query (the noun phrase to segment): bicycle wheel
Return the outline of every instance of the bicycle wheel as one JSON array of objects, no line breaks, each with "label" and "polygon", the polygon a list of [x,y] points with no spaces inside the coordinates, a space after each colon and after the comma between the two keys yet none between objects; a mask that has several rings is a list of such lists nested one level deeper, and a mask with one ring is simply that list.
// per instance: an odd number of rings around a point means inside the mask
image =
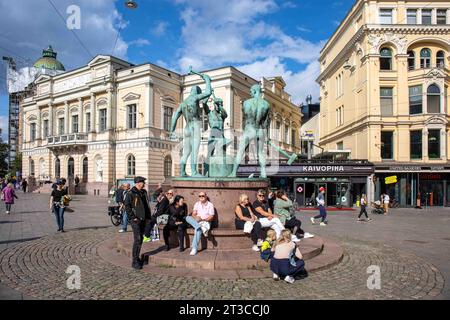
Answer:
[{"label": "bicycle wheel", "polygon": [[111,221],[114,226],[118,226],[122,224],[122,216],[117,214],[116,214],[109,216],[111,217]]}]

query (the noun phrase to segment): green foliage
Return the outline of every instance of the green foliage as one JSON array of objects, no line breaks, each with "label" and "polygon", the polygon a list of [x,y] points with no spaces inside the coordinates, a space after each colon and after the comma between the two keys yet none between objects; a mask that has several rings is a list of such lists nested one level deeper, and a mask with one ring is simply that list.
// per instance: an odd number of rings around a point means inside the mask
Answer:
[{"label": "green foliage", "polygon": [[7,173],[8,165],[6,161],[6,160],[8,156],[9,149],[9,145],[5,143],[1,142],[0,143],[0,176],[4,176]]}]

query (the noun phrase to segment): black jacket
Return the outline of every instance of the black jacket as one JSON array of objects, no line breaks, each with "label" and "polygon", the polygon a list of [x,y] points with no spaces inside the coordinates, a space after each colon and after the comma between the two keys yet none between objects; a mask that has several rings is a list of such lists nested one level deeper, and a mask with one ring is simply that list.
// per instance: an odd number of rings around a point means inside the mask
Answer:
[{"label": "black jacket", "polygon": [[150,210],[148,202],[148,197],[147,192],[144,188],[140,191],[134,186],[127,194],[125,198],[125,209],[127,213],[130,220],[134,220],[136,218],[143,220],[150,219]]},{"label": "black jacket", "polygon": [[157,217],[166,214],[170,214],[169,211],[170,202],[166,196],[164,196],[161,201],[157,204],[156,208],[156,212],[155,216]]},{"label": "black jacket", "polygon": [[176,222],[185,222],[185,220],[188,214],[188,209],[186,204],[185,203],[182,207],[176,208],[175,204],[171,204],[168,209],[169,214],[169,218],[168,223],[174,226]]}]

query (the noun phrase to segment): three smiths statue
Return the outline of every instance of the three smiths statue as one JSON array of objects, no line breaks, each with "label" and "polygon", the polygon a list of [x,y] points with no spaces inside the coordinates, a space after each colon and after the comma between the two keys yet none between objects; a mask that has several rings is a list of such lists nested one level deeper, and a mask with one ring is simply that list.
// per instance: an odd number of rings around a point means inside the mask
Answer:
[{"label": "three smiths statue", "polygon": [[202,77],[206,84],[205,92],[203,92],[199,86],[192,87],[190,94],[180,105],[173,116],[170,131],[170,138],[174,140],[177,139],[175,132],[177,121],[183,114],[186,124],[183,135],[183,154],[180,162],[181,176],[186,178],[186,166],[187,160],[191,155],[191,167],[192,177],[203,177],[199,172],[198,174],[197,166],[199,150],[201,139],[201,110],[199,105],[200,101],[205,101],[212,95],[211,79],[208,75],[196,73],[190,67],[189,74],[196,74]]},{"label": "three smiths statue", "polygon": [[237,171],[245,151],[249,145],[251,141],[255,141],[257,148],[257,155],[260,166],[260,178],[267,178],[266,171],[266,159],[264,151],[264,147],[266,142],[266,134],[269,124],[269,117],[270,105],[262,96],[261,86],[257,83],[251,87],[250,91],[252,96],[253,97],[243,102],[244,128],[244,132],[243,137],[240,142],[239,147],[233,167],[233,170],[229,177],[236,177]]}]

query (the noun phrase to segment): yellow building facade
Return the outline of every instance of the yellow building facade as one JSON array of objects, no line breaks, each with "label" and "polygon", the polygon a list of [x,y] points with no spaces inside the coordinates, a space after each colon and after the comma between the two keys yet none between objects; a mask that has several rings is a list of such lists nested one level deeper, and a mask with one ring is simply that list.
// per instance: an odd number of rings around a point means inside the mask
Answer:
[{"label": "yellow building facade", "polygon": [[415,206],[419,198],[422,205],[442,206],[450,204],[450,160],[448,93],[449,78],[450,28],[450,1],[392,1],[358,0],[320,53],[321,74],[317,80],[321,91],[320,146],[327,150],[343,149],[351,151],[351,159],[367,159],[375,165],[375,174],[369,179],[366,190],[371,200],[378,200],[381,193],[386,192],[403,206]]},{"label": "yellow building facade", "polygon": [[[64,177],[73,185],[76,176],[80,179],[79,191],[97,195],[107,195],[110,187],[120,180],[132,179],[136,175],[147,177],[150,187],[161,183],[169,183],[172,176],[178,175],[181,144],[170,140],[169,133],[172,117],[182,100],[189,94],[191,86],[198,85],[205,88],[199,76],[183,75],[149,63],[137,65],[109,56],[100,55],[81,68],[53,76],[42,75],[35,81],[36,91],[34,95],[23,100],[20,106],[21,149],[23,156],[23,176],[42,183]],[[272,128],[278,128],[282,135],[271,129],[269,134],[285,149],[292,152],[300,152],[300,126],[301,112],[284,90],[285,83],[281,78],[261,79],[264,97],[272,104]],[[229,117],[225,122],[226,136],[234,140],[237,146],[242,129],[242,102],[250,97],[250,87],[258,82],[232,67],[228,67],[203,72],[212,77],[212,85],[218,98],[222,98]],[[199,162],[206,158],[209,129],[205,118]],[[234,155],[235,149],[232,145],[228,150],[229,155]],[[183,129],[183,120],[178,122],[178,129]]]}]

